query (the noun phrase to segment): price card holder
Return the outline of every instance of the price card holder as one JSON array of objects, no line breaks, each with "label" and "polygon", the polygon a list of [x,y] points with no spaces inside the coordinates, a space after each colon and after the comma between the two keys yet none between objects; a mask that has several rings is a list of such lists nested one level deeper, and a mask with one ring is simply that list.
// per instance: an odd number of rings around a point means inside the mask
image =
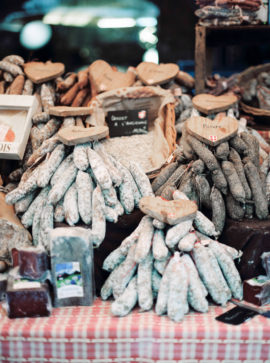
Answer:
[{"label": "price card holder", "polygon": [[38,104],[36,96],[18,95],[0,95],[0,159],[8,159],[21,160],[23,157],[30,132],[32,123],[32,117],[36,111]]},{"label": "price card holder", "polygon": [[148,116],[146,110],[118,110],[116,111],[108,111],[106,120],[109,128],[110,137],[129,136],[139,134],[147,134],[148,130]]}]

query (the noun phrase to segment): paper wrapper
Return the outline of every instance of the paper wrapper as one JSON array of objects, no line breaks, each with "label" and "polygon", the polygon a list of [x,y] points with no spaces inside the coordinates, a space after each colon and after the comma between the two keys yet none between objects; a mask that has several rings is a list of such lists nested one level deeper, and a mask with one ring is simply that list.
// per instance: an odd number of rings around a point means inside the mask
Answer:
[{"label": "paper wrapper", "polygon": [[[175,116],[172,108],[174,103],[174,97],[169,91],[156,87],[137,87],[121,88],[103,93],[99,95],[90,104],[91,116],[86,121],[92,126],[106,125],[106,115],[108,111],[127,110],[134,110],[145,109],[148,113],[148,134],[153,135],[152,140],[149,146],[150,154],[146,149],[143,157],[149,159],[148,166],[144,167],[145,171],[149,174],[153,173],[158,170],[164,165],[175,148],[176,133],[174,127]],[[138,151],[136,147],[133,154],[135,155]]]}]

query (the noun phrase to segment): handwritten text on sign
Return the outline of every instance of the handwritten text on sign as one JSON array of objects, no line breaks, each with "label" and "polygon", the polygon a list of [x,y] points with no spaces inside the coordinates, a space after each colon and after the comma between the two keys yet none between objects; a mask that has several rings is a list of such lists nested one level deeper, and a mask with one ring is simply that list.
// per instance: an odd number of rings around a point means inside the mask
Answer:
[{"label": "handwritten text on sign", "polygon": [[108,123],[110,137],[125,136],[129,136],[137,134],[146,134],[148,131],[148,127],[147,110],[124,110],[122,111],[109,111],[107,117],[107,125]]}]

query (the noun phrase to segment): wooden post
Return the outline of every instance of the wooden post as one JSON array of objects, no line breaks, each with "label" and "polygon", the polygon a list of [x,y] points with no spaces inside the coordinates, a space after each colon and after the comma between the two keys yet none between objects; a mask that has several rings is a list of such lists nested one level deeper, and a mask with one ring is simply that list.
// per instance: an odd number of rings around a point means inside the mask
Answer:
[{"label": "wooden post", "polygon": [[206,27],[196,25],[195,34],[195,88],[196,94],[198,94],[204,92],[205,85],[206,71],[206,31],[207,31]]}]

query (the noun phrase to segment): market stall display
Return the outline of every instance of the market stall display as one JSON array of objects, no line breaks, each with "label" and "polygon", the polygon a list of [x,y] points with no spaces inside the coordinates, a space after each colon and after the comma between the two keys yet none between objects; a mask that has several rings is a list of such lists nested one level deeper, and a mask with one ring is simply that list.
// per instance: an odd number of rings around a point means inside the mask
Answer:
[{"label": "market stall display", "polygon": [[[156,297],[155,311],[159,316],[167,313],[170,319],[179,322],[189,310],[189,305],[196,311],[204,312],[208,311],[208,302],[205,297],[209,294],[215,303],[224,305],[232,296],[241,300],[243,295],[241,279],[232,259],[240,256],[238,251],[213,240],[208,236],[217,235],[214,225],[209,219],[196,209],[188,212],[188,202],[191,208],[195,206],[194,202],[190,202],[184,193],[177,191],[174,194],[174,202],[168,201],[161,202],[159,197],[142,198],[140,202],[140,208],[147,213],[138,226],[104,261],[103,268],[111,272],[101,290],[101,298],[107,300],[112,294],[115,300],[112,304],[112,314],[119,316],[125,316],[133,309],[137,301],[142,311],[152,309]],[[172,215],[180,219],[168,219]],[[178,207],[169,208],[176,202]]]}]

